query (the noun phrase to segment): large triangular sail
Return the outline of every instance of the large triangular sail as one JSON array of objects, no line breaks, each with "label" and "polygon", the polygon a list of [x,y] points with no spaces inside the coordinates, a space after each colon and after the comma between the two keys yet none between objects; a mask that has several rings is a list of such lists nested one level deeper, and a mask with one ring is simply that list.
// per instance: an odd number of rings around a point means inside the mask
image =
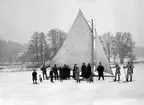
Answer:
[{"label": "large triangular sail", "polygon": [[91,44],[92,46],[92,34],[91,29],[86,20],[84,17],[84,16],[81,11],[82,10],[80,10],[71,28],[71,29],[62,46],[55,56],[52,60],[51,65],[57,64],[59,66],[63,66],[65,64],[69,65],[72,68],[76,63],[80,68],[82,64],[84,61],[87,65],[87,63],[91,63],[91,58],[92,60],[91,56],[92,50]]},{"label": "large triangular sail", "polygon": [[109,67],[109,64],[103,49],[98,36],[99,35],[95,34],[95,50],[92,50],[92,36],[93,34],[91,29],[80,9],[79,12],[71,28],[71,29],[68,34],[62,46],[59,50],[55,56],[52,60],[51,62],[51,66],[54,66],[52,65],[57,64],[57,66],[63,66],[65,64],[70,66],[71,69],[76,63],[79,67],[81,67],[83,62],[87,63],[85,64],[92,63],[92,51],[94,51],[94,61],[97,68],[98,65],[100,61],[103,65],[105,69],[105,72],[109,73],[113,74],[112,73]]}]

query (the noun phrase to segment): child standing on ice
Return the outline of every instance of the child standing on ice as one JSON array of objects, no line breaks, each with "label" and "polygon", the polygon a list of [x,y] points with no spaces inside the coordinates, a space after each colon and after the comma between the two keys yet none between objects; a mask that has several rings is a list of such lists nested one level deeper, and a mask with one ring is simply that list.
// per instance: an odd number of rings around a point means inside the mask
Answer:
[{"label": "child standing on ice", "polygon": [[42,78],[40,74],[39,77],[39,81],[42,82]]},{"label": "child standing on ice", "polygon": [[88,78],[88,82],[93,82],[93,75],[91,73],[89,80]]},{"label": "child standing on ice", "polygon": [[37,74],[36,70],[33,70],[32,75],[33,84],[37,84]]}]

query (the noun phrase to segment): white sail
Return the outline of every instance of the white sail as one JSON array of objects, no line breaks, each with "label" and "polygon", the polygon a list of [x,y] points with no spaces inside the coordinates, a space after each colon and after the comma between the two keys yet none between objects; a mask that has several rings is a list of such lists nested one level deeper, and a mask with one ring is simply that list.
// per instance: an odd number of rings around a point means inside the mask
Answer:
[{"label": "white sail", "polygon": [[98,35],[96,29],[95,30],[95,35],[94,33],[95,41],[95,49],[94,50],[95,54],[94,58],[95,56],[94,60],[96,68],[98,67],[99,63],[100,62],[101,62],[105,69],[104,72],[106,72],[112,74],[113,74],[110,68],[108,60],[104,51],[101,43]]},{"label": "white sail", "polygon": [[[51,66],[54,66],[52,65],[57,64],[57,66],[63,66],[65,64],[70,66],[70,68],[73,68],[74,64],[77,64],[81,68],[83,61],[85,64],[92,63],[92,32],[90,27],[80,9],[79,12],[71,28],[71,29],[62,46],[59,50],[55,56],[52,60],[51,62]],[[103,65],[105,69],[105,72],[110,73],[112,74],[111,70],[110,70],[108,61],[105,54],[99,39],[97,35],[95,35],[95,44],[94,57],[94,61],[97,68],[98,65],[100,61]]]},{"label": "white sail", "polygon": [[91,63],[92,44],[91,37],[92,39],[92,34],[91,29],[86,20],[84,16],[81,11],[80,9],[79,12],[71,28],[71,29],[62,46],[55,56],[52,60],[51,65],[57,64],[59,66],[63,66],[65,64],[69,65],[71,68],[76,64],[80,67],[81,67],[83,62],[87,63]]}]

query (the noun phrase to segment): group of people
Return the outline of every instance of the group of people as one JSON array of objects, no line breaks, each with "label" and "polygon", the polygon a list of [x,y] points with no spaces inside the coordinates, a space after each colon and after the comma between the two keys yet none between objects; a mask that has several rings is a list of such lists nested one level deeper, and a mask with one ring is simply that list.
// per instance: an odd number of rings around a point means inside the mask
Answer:
[{"label": "group of people", "polygon": [[[49,64],[49,66],[47,66],[43,65],[41,68],[42,73],[43,77],[43,80],[48,80],[50,77],[50,80],[53,84],[53,79],[62,81],[66,79],[70,79],[70,77],[71,77],[75,80],[76,80],[77,83],[80,83],[81,79],[79,78],[81,77],[86,80],[88,81],[86,82],[93,82],[93,74],[92,69],[90,63],[87,64],[87,66],[84,62],[81,67],[80,69],[77,65],[78,64],[74,64],[74,65],[73,69],[69,69],[71,68],[67,65],[65,63],[63,67],[59,66],[61,67],[57,67],[56,63],[51,69]],[[99,81],[101,76],[102,77],[104,81],[104,74],[103,76],[104,68],[101,64],[101,62],[97,69],[99,76]],[[36,82],[37,84],[37,73],[35,69],[32,74],[33,80],[34,85]],[[50,69],[49,73],[49,77],[47,74],[47,67],[48,69],[49,67]],[[39,77],[39,79],[42,83],[42,78],[40,74]],[[72,71],[72,75],[71,75],[71,71]]]},{"label": "group of people", "polygon": [[[124,70],[125,78],[126,78],[126,82],[130,81],[128,80],[132,81],[132,76],[134,67],[132,61],[131,62],[127,62],[129,63],[125,66],[123,66]],[[116,68],[115,74],[115,78],[114,81],[117,81],[117,77],[118,77],[118,81],[120,81],[120,76],[121,74],[120,69],[121,69],[119,65],[117,63],[116,66],[110,68]],[[127,68],[127,74],[125,70],[125,69]]]},{"label": "group of people", "polygon": [[[50,65],[48,66],[43,65],[43,67],[41,67],[42,74],[43,76],[43,80],[47,79],[47,81],[50,77],[50,80],[53,84],[53,79],[63,81],[65,79],[70,79],[71,75],[71,70],[69,66],[65,64],[64,65],[63,67],[57,67],[56,63],[54,66],[54,67],[51,68],[49,73],[49,77],[47,74],[47,68],[50,68]],[[80,77],[81,77],[86,80],[88,81],[86,82],[93,82],[93,75],[94,75],[92,71],[92,69],[90,63],[87,64],[87,66],[84,62],[81,67],[80,69],[77,65],[78,64],[74,64],[74,66],[72,70],[72,75],[73,79],[75,79],[77,83],[80,83]],[[129,63],[125,66],[123,66],[124,69],[127,68],[127,73],[125,73],[126,79],[127,82],[128,80],[130,75],[130,81],[132,81],[132,77],[133,71],[134,66],[133,66],[132,62],[127,62]],[[103,81],[104,79],[104,74],[103,76],[104,68],[104,67],[100,61],[98,68],[97,66],[96,71],[98,71],[98,79],[99,81],[102,76]],[[121,74],[120,69],[121,69],[119,65],[117,64],[113,67],[109,67],[112,68],[116,68],[115,74],[115,78],[114,81],[116,81],[118,76],[118,81],[120,81],[120,76]],[[37,84],[37,72],[34,70],[32,74],[33,80],[34,85],[36,82]],[[42,82],[42,78],[40,74],[39,77],[40,82]]]},{"label": "group of people", "polygon": [[[57,67],[57,65],[55,64],[50,71],[50,78],[51,82],[53,82],[53,78],[55,78],[55,80],[56,80],[60,79],[58,80],[63,81],[65,79],[70,79],[71,75],[71,70],[69,66],[69,65],[64,64],[64,66],[63,67],[59,66],[61,67]],[[73,79],[75,79],[77,83],[80,83],[80,76],[86,79],[90,78],[92,74],[91,67],[90,63],[88,63],[87,67],[84,62],[81,68],[81,69],[76,65],[78,64],[74,64],[74,66],[72,70],[72,75]]]}]

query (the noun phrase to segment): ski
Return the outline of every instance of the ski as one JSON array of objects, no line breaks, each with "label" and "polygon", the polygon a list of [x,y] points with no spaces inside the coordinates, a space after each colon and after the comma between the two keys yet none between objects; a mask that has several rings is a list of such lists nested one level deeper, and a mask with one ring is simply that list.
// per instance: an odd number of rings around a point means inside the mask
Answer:
[{"label": "ski", "polygon": [[134,80],[130,81],[123,81],[123,83],[128,83],[136,81]]},{"label": "ski", "polygon": [[111,83],[115,82],[116,83],[123,83],[134,82],[132,81],[127,81],[129,82],[125,81],[108,81]]},{"label": "ski", "polygon": [[121,83],[121,81],[108,81],[111,83],[115,82],[116,83]]},{"label": "ski", "polygon": [[128,83],[136,81],[134,80],[132,81],[117,81],[120,83]]}]

